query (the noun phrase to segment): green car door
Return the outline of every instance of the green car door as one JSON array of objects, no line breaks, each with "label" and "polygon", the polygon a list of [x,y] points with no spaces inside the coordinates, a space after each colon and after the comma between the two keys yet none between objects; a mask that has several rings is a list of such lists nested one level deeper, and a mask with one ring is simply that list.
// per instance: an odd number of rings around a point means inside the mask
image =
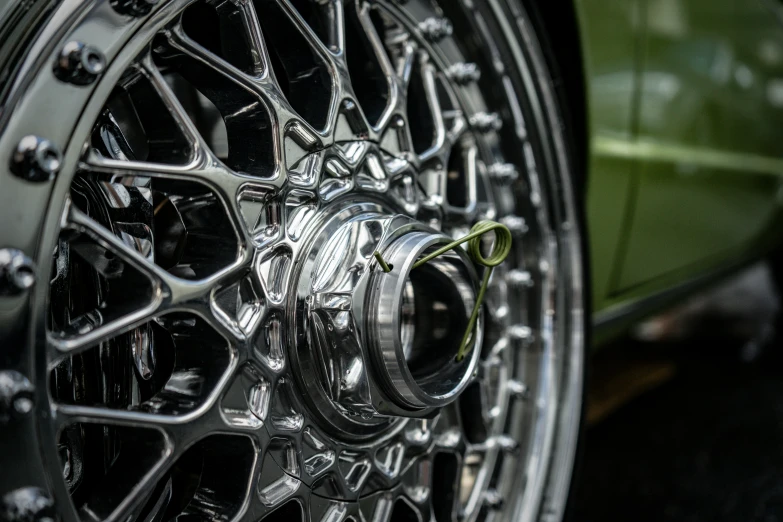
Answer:
[{"label": "green car door", "polygon": [[589,83],[591,154],[588,219],[592,236],[595,308],[599,321],[630,304],[746,258],[763,246],[777,214],[783,161],[779,159],[779,140],[783,114],[783,31],[776,5],[760,0],[639,0],[631,1],[580,2],[582,36]]}]

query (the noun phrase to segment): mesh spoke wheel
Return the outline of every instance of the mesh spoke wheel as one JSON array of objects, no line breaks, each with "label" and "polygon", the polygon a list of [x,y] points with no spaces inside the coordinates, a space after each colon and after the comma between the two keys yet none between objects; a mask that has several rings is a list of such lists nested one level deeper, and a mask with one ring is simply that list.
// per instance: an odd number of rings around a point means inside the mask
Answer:
[{"label": "mesh spoke wheel", "polygon": [[[49,106],[49,121],[64,121],[62,169],[53,185],[42,234],[32,237],[41,276],[30,298],[29,333],[13,333],[23,343],[37,414],[27,424],[42,449],[34,451],[41,489],[64,520],[163,521],[175,519],[340,521],[534,519],[560,518],[569,482],[581,406],[582,346],[581,248],[571,187],[551,104],[521,65],[536,67],[540,52],[504,43],[504,6],[495,2],[320,0],[175,0],[138,11],[145,2],[85,2],[62,32],[102,50],[76,72],[106,60],[95,83],[66,81],[48,65],[27,71],[27,90],[16,92],[11,112],[37,122]],[[403,368],[424,398],[421,405],[385,386],[367,339],[374,332],[373,298],[358,299],[373,282],[372,249],[392,245],[412,229],[432,241],[462,236],[481,219],[499,220],[515,234],[512,255],[492,276],[469,374],[450,399],[435,403],[442,366],[464,371],[449,358],[450,339],[464,330],[454,309],[470,309],[476,275],[458,253],[445,260],[428,276],[414,272],[401,291],[397,332],[404,351]],[[13,116],[0,145],[30,133],[57,134]],[[31,208],[48,199],[19,190]],[[63,102],[33,108],[36,98]]]}]

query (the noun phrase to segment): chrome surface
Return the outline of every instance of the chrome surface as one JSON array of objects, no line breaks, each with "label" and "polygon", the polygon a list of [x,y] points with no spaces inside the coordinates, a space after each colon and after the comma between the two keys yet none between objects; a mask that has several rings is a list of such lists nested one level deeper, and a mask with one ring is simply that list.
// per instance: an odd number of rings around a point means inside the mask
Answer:
[{"label": "chrome surface", "polygon": [[159,0],[112,0],[111,3],[113,7],[118,13],[125,14],[136,17],[143,16],[149,13],[154,6],[158,4]]},{"label": "chrome surface", "polygon": [[38,182],[51,180],[59,171],[62,160],[62,156],[59,150],[49,141],[38,136],[28,135],[20,140],[11,159],[11,170],[18,176],[24,180]]},{"label": "chrome surface", "polygon": [[[346,418],[328,422],[335,428],[341,423],[361,423],[379,416],[414,417],[434,416],[434,409],[453,402],[466,387],[478,360],[481,345],[476,341],[470,357],[458,363],[454,360],[476,297],[477,278],[469,260],[463,251],[451,254],[413,272],[412,264],[431,249],[449,243],[451,238],[404,215],[395,214],[379,205],[354,203],[340,208],[325,224],[302,254],[301,271],[297,273],[296,300],[306,304],[295,322],[297,344],[294,357],[295,371],[305,388],[313,395],[315,408],[328,417],[322,406]],[[381,270],[373,254],[381,251],[392,270],[388,274]],[[416,310],[404,325],[405,305]]]},{"label": "chrome surface", "polygon": [[27,377],[13,370],[0,371],[0,422],[7,422],[30,414],[33,408],[34,394],[34,387]]},{"label": "chrome surface", "polygon": [[459,85],[466,85],[473,82],[477,82],[481,77],[481,73],[477,64],[460,62],[452,65],[447,69],[446,73],[449,78]]},{"label": "chrome surface", "polygon": [[[421,257],[452,242],[446,235],[423,232],[410,232],[402,236],[381,251],[392,268],[390,274],[376,270],[371,278],[372,289],[368,302],[368,326],[374,358],[379,367],[376,371],[380,374],[391,399],[403,408],[439,408],[453,402],[467,387],[478,362],[481,346],[477,340],[482,338],[481,321],[477,326],[468,357],[457,360],[459,345],[476,301],[477,278],[465,253],[461,251],[451,252],[413,270],[413,264]],[[405,291],[411,285],[415,306],[415,318],[410,345],[406,350],[401,338],[401,313]]]},{"label": "chrome surface", "polygon": [[499,183],[509,185],[515,182],[519,178],[519,174],[515,165],[510,163],[497,163],[488,167],[488,175]]},{"label": "chrome surface", "polygon": [[[156,5],[147,16],[123,16],[108,2],[63,3],[30,54],[55,57],[72,41],[98,48],[107,63],[93,83],[76,88],[51,75],[52,63],[27,62],[19,69],[26,82],[10,109],[30,117],[11,119],[0,138],[0,153],[11,154],[23,136],[45,135],[63,148],[61,174],[32,191],[19,180],[11,187],[29,208],[49,208],[39,237],[27,222],[8,232],[9,244],[32,252],[51,285],[36,285],[33,306],[8,307],[11,323],[30,325],[35,379],[36,436],[53,495],[65,520],[161,520],[185,515],[218,520],[280,518],[319,520],[539,519],[543,512],[557,519],[569,478],[581,390],[581,258],[566,165],[536,151],[558,124],[538,121],[525,104],[541,103],[550,118],[554,113],[529,85],[522,106],[508,72],[453,38],[455,24],[477,23],[477,38],[491,51],[495,36],[487,33],[488,10],[452,3],[272,0],[217,2],[174,0]],[[477,274],[461,252],[428,265],[424,282],[406,268],[428,247],[462,235],[479,219],[499,219],[516,235],[508,266],[494,271],[477,344],[462,363],[453,362],[456,345],[437,342],[458,335],[475,298]],[[378,246],[394,267],[390,275],[373,268],[372,251]],[[64,123],[48,130],[38,124],[50,117]],[[516,179],[502,172],[510,162],[518,166]]]},{"label": "chrome surface", "polygon": [[12,295],[19,294],[32,288],[36,281],[36,268],[34,263],[29,257],[19,250],[8,248],[4,248],[0,250],[0,295]]},{"label": "chrome surface", "polygon": [[11,522],[22,522],[26,521],[45,522],[54,522],[57,518],[57,514],[53,500],[49,497],[45,491],[39,488],[29,487],[19,489],[4,495],[2,499],[2,511],[0,511],[4,520]]},{"label": "chrome surface", "polygon": [[55,73],[61,80],[79,85],[86,85],[95,81],[105,68],[106,62],[104,55],[100,50],[94,47],[78,41],[70,41],[62,49],[56,63],[55,69]]}]

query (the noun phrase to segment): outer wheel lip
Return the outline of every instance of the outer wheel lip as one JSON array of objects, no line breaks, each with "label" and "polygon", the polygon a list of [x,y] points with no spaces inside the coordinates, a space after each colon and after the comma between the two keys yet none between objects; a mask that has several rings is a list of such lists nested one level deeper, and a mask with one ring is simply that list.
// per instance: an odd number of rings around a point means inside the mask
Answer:
[{"label": "outer wheel lip", "polygon": [[[537,498],[546,499],[546,505],[535,505],[522,497],[516,499],[513,508],[513,517],[518,520],[533,520],[540,513],[548,513],[555,517],[562,517],[573,480],[573,471],[584,408],[583,404],[585,353],[587,342],[586,330],[589,319],[589,294],[584,275],[586,245],[583,213],[577,199],[568,149],[563,131],[557,123],[565,117],[559,110],[553,94],[545,81],[538,81],[534,78],[550,78],[548,68],[542,55],[537,36],[524,7],[519,0],[508,0],[508,9],[503,9],[502,0],[487,0],[488,5],[501,23],[502,33],[512,50],[513,58],[522,76],[523,91],[539,117],[533,119],[538,127],[537,134],[543,145],[549,189],[548,194],[562,194],[562,210],[566,214],[556,222],[560,225],[554,230],[559,238],[561,262],[569,267],[559,287],[570,290],[562,295],[571,298],[570,307],[560,313],[562,320],[559,326],[571,336],[563,344],[570,347],[570,354],[564,362],[570,369],[567,380],[563,385],[566,394],[560,398],[561,403],[557,410],[557,430],[552,438],[555,448],[546,481],[542,486],[544,493]],[[521,46],[520,41],[527,43],[527,49]],[[510,23],[515,17],[517,24]],[[514,24],[519,32],[515,33]]]},{"label": "outer wheel lip", "polygon": [[[71,166],[75,165],[79,153],[78,146],[71,142],[66,155],[67,161]],[[47,219],[47,222],[51,224],[59,219],[59,211],[55,206],[50,207],[50,215]],[[40,285],[36,291],[37,299],[41,302],[46,299],[45,293],[45,289],[43,285]],[[47,256],[41,256],[41,265],[42,273],[47,273]],[[67,185],[61,180],[59,180],[56,190],[61,193],[67,189]],[[53,463],[57,463],[58,461],[57,456],[50,454],[47,460]],[[45,227],[45,235],[49,231],[57,227]],[[83,118],[79,126],[81,128],[86,126]],[[102,85],[106,85],[105,76],[101,83]],[[36,350],[37,353],[41,353],[42,350]],[[38,318],[38,322],[42,322],[42,319]],[[32,309],[36,310],[40,308],[35,307]],[[42,391],[39,387],[39,395]],[[117,60],[112,60],[113,64]],[[95,102],[90,104],[94,106]],[[98,111],[101,107],[97,107]],[[38,398],[42,399],[45,397],[40,397]],[[38,364],[39,368],[42,366]],[[63,185],[65,186],[63,191]]]}]

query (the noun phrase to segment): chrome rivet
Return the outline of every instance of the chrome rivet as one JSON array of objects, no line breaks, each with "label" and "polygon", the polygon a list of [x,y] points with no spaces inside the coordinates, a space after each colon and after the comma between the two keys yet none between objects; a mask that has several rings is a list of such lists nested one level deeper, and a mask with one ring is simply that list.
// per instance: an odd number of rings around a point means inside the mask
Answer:
[{"label": "chrome rivet", "polygon": [[111,4],[115,11],[121,14],[129,15],[135,17],[140,17],[149,13],[159,0],[112,0]]},{"label": "chrome rivet", "polygon": [[510,185],[518,179],[519,175],[518,171],[515,165],[510,163],[496,163],[488,167],[488,173],[491,179],[505,185]]},{"label": "chrome rivet", "polygon": [[11,522],[55,522],[58,518],[53,501],[49,495],[42,489],[35,487],[27,487],[15,490],[3,496],[2,503],[2,512],[0,512],[0,520]]},{"label": "chrome rivet", "polygon": [[473,115],[470,119],[471,126],[478,132],[484,134],[495,131],[499,131],[502,127],[503,123],[499,114],[495,112],[480,112]]},{"label": "chrome rivet", "polygon": [[510,395],[512,397],[519,400],[525,400],[529,398],[530,393],[528,387],[523,383],[519,381],[515,380],[509,380],[506,385]]},{"label": "chrome rivet", "polygon": [[521,235],[525,234],[528,230],[525,219],[519,216],[512,215],[501,218],[500,222],[508,228],[515,235]]},{"label": "chrome rivet", "polygon": [[0,422],[6,423],[13,419],[18,419],[27,416],[32,412],[34,403],[34,388],[30,381],[22,374],[13,370],[0,371]]},{"label": "chrome rivet", "polygon": [[505,453],[514,454],[518,452],[520,446],[518,442],[511,437],[507,435],[500,435],[495,438],[495,443],[499,449]]},{"label": "chrome rivet", "polygon": [[0,295],[16,295],[31,288],[35,283],[36,277],[35,266],[31,259],[19,250],[8,248],[0,249]]},{"label": "chrome rivet", "polygon": [[478,81],[482,75],[477,64],[473,63],[460,62],[452,65],[446,71],[447,76],[459,85],[466,85]]},{"label": "chrome rivet", "polygon": [[529,287],[533,287],[533,281],[530,272],[523,270],[513,269],[508,271],[505,278],[507,283],[512,286],[518,288]]},{"label": "chrome rivet", "polygon": [[55,74],[62,81],[78,85],[87,85],[93,83],[104,70],[106,66],[106,62],[105,57],[101,51],[94,47],[78,41],[71,41],[64,45],[57,59],[55,69]]},{"label": "chrome rivet", "polygon": [[508,328],[507,332],[510,339],[517,341],[528,342],[532,340],[533,333],[531,328],[527,326],[521,325],[513,325]]},{"label": "chrome rivet", "polygon": [[497,490],[493,489],[489,489],[483,493],[482,498],[482,502],[488,509],[493,510],[501,510],[504,504],[504,500],[501,494]]},{"label": "chrome rivet", "polygon": [[62,162],[62,156],[58,148],[48,140],[33,135],[29,135],[22,138],[18,144],[12,156],[11,163],[11,171],[19,177],[25,180],[35,182],[49,181],[59,172]]},{"label": "chrome rivet", "polygon": [[446,18],[430,17],[419,23],[419,28],[425,38],[432,43],[437,42],[453,34],[453,27],[450,21]]}]

